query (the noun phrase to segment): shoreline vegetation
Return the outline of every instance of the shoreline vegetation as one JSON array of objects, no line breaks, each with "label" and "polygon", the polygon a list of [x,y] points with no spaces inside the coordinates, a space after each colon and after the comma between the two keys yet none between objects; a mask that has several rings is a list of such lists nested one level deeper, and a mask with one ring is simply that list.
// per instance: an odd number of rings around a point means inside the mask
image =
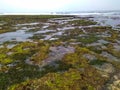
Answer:
[{"label": "shoreline vegetation", "polygon": [[120,34],[119,36],[120,30],[116,30],[110,26],[104,26],[100,25],[100,23],[90,19],[95,17],[83,17],[71,15],[1,15],[0,18],[0,90],[119,90],[120,88]]}]

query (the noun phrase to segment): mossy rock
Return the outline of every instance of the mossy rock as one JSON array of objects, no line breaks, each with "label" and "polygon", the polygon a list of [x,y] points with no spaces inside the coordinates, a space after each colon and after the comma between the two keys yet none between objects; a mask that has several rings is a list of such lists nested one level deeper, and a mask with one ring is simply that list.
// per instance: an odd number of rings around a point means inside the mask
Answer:
[{"label": "mossy rock", "polygon": [[92,65],[102,65],[107,62],[103,60],[93,60],[89,63]]},{"label": "mossy rock", "polygon": [[[43,78],[27,81],[29,82],[23,82],[23,83],[11,86],[8,90],[22,90],[23,88],[25,89],[29,88],[29,90],[47,90],[45,89],[50,90],[83,90],[83,87],[86,90],[97,90],[95,89],[101,86],[99,85],[103,85],[105,80],[105,79],[102,78],[101,80],[101,76],[96,72],[95,74],[95,69],[91,68],[91,69],[86,68],[84,72],[80,72],[79,70],[75,69],[68,69],[70,70],[63,73],[49,73],[42,77]],[[94,74],[94,78],[93,76]]]},{"label": "mossy rock", "polygon": [[79,37],[78,36],[77,41],[81,42],[85,44],[88,44],[96,42],[96,41],[100,39],[96,36],[94,35],[89,35],[85,37]]},{"label": "mossy rock", "polygon": [[86,20],[80,19],[82,20],[78,20],[70,21],[69,24],[74,24],[76,26],[85,26],[98,24],[96,22],[88,20]]}]

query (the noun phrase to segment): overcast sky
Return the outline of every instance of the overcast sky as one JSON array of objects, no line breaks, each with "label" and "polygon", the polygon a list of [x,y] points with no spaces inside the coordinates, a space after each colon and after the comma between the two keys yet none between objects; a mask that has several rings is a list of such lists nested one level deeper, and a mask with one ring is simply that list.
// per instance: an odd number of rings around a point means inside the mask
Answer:
[{"label": "overcast sky", "polygon": [[10,12],[15,13],[22,13],[26,12],[26,13],[45,12],[57,12],[55,11],[59,12],[64,11],[62,12],[69,11],[83,11],[104,10],[120,10],[120,0],[0,0],[0,13],[6,13]]}]

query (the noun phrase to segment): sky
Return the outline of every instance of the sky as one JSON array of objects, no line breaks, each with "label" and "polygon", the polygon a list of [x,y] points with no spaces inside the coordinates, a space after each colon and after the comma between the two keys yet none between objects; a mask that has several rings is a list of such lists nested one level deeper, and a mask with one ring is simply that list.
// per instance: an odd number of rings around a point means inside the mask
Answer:
[{"label": "sky", "polygon": [[33,13],[50,12],[65,12],[74,11],[72,12],[77,11],[87,11],[104,10],[120,10],[120,0],[0,0],[0,13]]}]

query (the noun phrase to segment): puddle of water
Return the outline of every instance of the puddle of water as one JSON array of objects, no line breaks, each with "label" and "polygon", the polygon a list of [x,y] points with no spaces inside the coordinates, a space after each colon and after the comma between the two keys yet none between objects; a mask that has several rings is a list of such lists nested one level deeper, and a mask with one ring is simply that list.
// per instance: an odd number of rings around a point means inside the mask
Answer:
[{"label": "puddle of water", "polygon": [[43,26],[42,28],[46,28],[50,26],[51,25],[55,25],[51,23],[43,23],[42,22]]},{"label": "puddle of water", "polygon": [[106,33],[97,35],[97,37],[101,37],[106,38],[107,37],[111,37],[111,35],[109,34],[104,34]]},{"label": "puddle of water", "polygon": [[35,33],[35,34],[44,33],[51,32],[55,32],[55,30],[41,30],[36,32]]},{"label": "puddle of water", "polygon": [[49,27],[49,25],[45,25],[47,26],[43,26],[42,28],[45,29]]},{"label": "puddle of water", "polygon": [[0,34],[0,44],[1,44],[7,41],[29,41],[29,39],[28,38],[33,36],[33,34],[31,33],[25,33],[26,30],[18,30],[15,32],[11,32]]},{"label": "puddle of water", "polygon": [[57,40],[59,38],[51,38],[48,40]]},{"label": "puddle of water", "polygon": [[35,22],[34,23],[30,23],[18,24],[14,26],[21,26],[32,25],[36,25],[41,23]]},{"label": "puddle of water", "polygon": [[[57,35],[60,36],[61,36],[63,32],[55,32],[57,33],[53,33],[49,35],[43,35],[46,37],[43,39],[40,40],[57,40],[59,38],[51,38]],[[50,31],[51,31],[51,30],[50,29]]]},{"label": "puddle of water", "polygon": [[62,32],[55,32],[57,33],[53,33],[53,36],[57,35],[60,36],[64,33]]},{"label": "puddle of water", "polygon": [[22,27],[21,30],[28,30],[40,28],[41,27],[28,27],[30,28],[26,27]]},{"label": "puddle of water", "polygon": [[43,39],[40,40],[48,40],[52,38],[52,35],[43,35],[46,37]]},{"label": "puddle of water", "polygon": [[[116,16],[111,17],[107,16],[109,17],[103,16],[94,16],[94,18],[92,18],[93,20],[99,22],[101,24],[99,25],[106,26],[113,26],[111,27],[116,28],[119,23],[120,25],[120,18],[114,17]],[[115,19],[116,18],[118,19]]]},{"label": "puddle of water", "polygon": [[58,31],[63,30],[63,31],[66,30],[75,29],[77,27],[71,27],[73,26],[69,27],[57,28],[57,30],[60,30]]},{"label": "puddle of water", "polygon": [[12,48],[17,45],[15,44],[11,44],[7,45],[7,48],[11,49]]}]

